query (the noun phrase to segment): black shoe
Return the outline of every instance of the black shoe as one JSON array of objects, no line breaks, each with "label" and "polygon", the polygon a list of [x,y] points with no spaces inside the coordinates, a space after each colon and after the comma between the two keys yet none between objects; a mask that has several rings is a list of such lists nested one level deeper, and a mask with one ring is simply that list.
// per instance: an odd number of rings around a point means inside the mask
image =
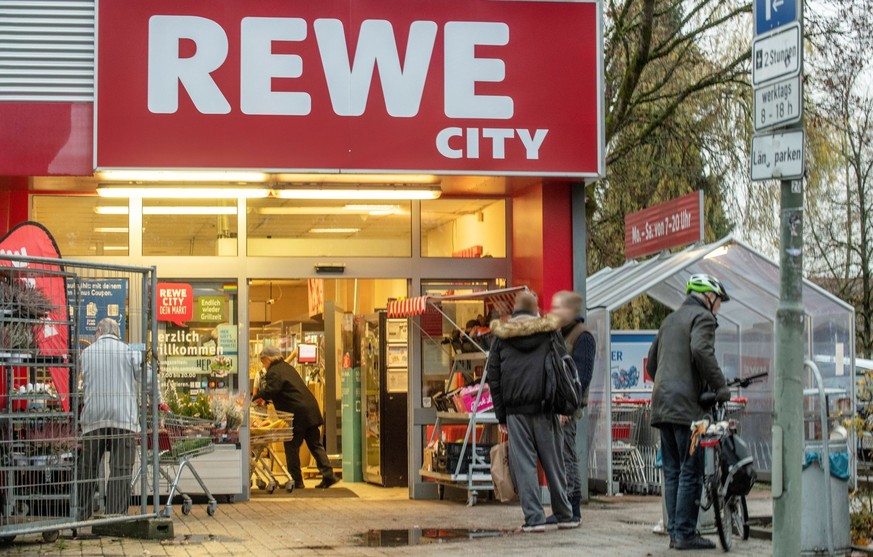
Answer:
[{"label": "black shoe", "polygon": [[569,498],[570,503],[572,512],[572,516],[575,521],[581,522],[581,496],[574,496]]},{"label": "black shoe", "polygon": [[555,515],[551,515],[546,518],[545,524],[548,525],[556,525],[558,524],[558,520],[556,516]]},{"label": "black shoe", "polygon": [[686,539],[677,539],[674,543],[674,548],[678,550],[708,550],[715,549],[716,547],[715,543],[698,535],[694,537]]},{"label": "black shoe", "polygon": [[329,488],[340,481],[339,477],[333,476],[329,477],[323,478],[322,482],[317,485],[316,488],[321,489],[325,489]]},{"label": "black shoe", "polygon": [[669,547],[670,549],[674,549],[675,547],[675,542],[674,538],[670,537],[669,543]]},{"label": "black shoe", "polygon": [[306,487],[305,483],[301,480],[293,482],[294,488],[295,489],[305,489]]}]

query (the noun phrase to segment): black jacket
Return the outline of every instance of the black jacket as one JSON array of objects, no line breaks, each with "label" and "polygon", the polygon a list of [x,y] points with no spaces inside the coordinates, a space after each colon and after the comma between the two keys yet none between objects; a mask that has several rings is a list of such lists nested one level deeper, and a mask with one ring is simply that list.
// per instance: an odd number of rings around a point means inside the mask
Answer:
[{"label": "black jacket", "polygon": [[596,342],[592,332],[584,326],[584,318],[579,318],[572,324],[563,328],[561,332],[566,342],[571,335],[578,332],[577,329],[581,329],[581,331],[572,345],[567,345],[567,348],[571,355],[576,365],[581,386],[583,393],[583,398],[582,402],[587,406],[589,389],[593,376],[596,351]]},{"label": "black jacket", "polygon": [[720,400],[729,400],[730,393],[715,355],[714,345],[717,319],[696,297],[689,296],[681,306],[664,320],[649,353],[647,371],[654,381],[651,424],[656,427],[665,424],[688,426],[694,421],[702,418],[705,414],[698,401],[701,394],[708,390],[716,391]]},{"label": "black jacket", "polygon": [[266,401],[272,401],[277,410],[293,413],[293,429],[300,430],[321,426],[324,422],[316,399],[294,367],[282,360],[275,360],[268,368],[261,388],[256,396]]},{"label": "black jacket", "polygon": [[506,416],[517,414],[538,414],[543,412],[543,397],[545,370],[545,359],[551,347],[551,336],[555,334],[559,327],[558,321],[552,316],[539,317],[517,312],[509,321],[494,321],[490,327],[495,338],[490,351],[487,369],[487,379],[491,392],[497,418],[500,423],[506,423]]}]

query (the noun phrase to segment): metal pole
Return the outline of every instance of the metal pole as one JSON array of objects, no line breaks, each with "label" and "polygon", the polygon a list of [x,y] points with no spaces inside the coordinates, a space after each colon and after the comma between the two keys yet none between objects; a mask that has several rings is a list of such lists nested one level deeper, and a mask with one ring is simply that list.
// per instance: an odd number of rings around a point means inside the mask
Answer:
[{"label": "metal pole", "polygon": [[802,507],[801,479],[803,452],[803,419],[804,313],[802,301],[803,197],[803,180],[782,180],[781,185],[781,240],[780,261],[781,283],[779,308],[777,312],[775,368],[776,372],[774,437],[781,435],[782,454],[774,450],[774,471],[781,472],[782,482],[774,482],[773,495],[774,522],[773,553],[775,557],[795,557],[800,554]]},{"label": "metal pole", "polygon": [[[587,301],[586,288],[587,284],[587,225],[586,202],[586,185],[582,183],[573,183],[571,187],[571,191],[573,254],[573,289]],[[588,459],[589,449],[588,443],[589,431],[589,414],[587,408],[577,424],[576,445],[576,450],[578,457],[578,473],[582,487],[581,500],[584,503],[589,501],[589,463]],[[583,314],[587,313],[583,307]]]}]

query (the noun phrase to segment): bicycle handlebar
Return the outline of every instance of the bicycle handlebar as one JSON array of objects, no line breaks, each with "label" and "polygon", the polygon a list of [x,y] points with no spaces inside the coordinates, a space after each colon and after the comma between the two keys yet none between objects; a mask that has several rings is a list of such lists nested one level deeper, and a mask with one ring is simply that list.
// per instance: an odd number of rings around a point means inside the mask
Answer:
[{"label": "bicycle handlebar", "polygon": [[763,379],[770,374],[767,372],[763,372],[744,378],[736,378],[726,383],[728,387],[738,386],[742,388],[746,388],[755,383],[762,382]]}]

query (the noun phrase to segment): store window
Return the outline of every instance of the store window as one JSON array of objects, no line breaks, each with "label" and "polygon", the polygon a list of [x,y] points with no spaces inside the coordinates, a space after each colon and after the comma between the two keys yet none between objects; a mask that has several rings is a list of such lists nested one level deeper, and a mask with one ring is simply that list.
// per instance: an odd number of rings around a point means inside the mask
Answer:
[{"label": "store window", "polygon": [[411,257],[411,206],[410,202],[388,201],[367,202],[363,201],[310,201],[269,199],[248,200],[247,229],[247,254],[251,256],[335,256],[358,257]]},{"label": "store window", "polygon": [[506,257],[506,201],[490,199],[441,199],[432,201],[423,201],[421,205],[422,255],[428,257],[478,258],[490,257],[501,258]]},{"label": "store window", "polygon": [[31,219],[44,225],[53,235],[63,256],[74,256],[129,255],[129,224],[128,203],[126,199],[107,199],[96,196],[48,195],[33,195]]},{"label": "store window", "polygon": [[[461,384],[472,382],[475,377],[481,377],[484,370],[485,356],[471,344],[450,321],[434,310],[429,310],[421,317],[422,341],[422,405],[426,408],[434,406],[433,398],[455,389],[458,385],[458,378],[452,377],[455,372],[460,373],[463,378]],[[489,323],[491,310],[483,300],[444,302],[441,307],[449,318],[467,331],[477,326],[486,327]],[[422,283],[422,295],[450,295],[467,294],[484,291],[495,288],[495,284],[484,281],[430,281]]]},{"label": "store window", "polygon": [[143,256],[237,256],[237,201],[221,199],[212,200],[202,199],[191,200],[175,199],[143,199]]},{"label": "store window", "polygon": [[160,388],[162,400],[176,414],[213,420],[217,424],[224,424],[229,431],[228,440],[233,441],[241,419],[245,398],[239,392],[239,372],[236,282],[200,282],[181,280],[159,280],[157,291],[158,319],[158,356],[160,364]]}]

